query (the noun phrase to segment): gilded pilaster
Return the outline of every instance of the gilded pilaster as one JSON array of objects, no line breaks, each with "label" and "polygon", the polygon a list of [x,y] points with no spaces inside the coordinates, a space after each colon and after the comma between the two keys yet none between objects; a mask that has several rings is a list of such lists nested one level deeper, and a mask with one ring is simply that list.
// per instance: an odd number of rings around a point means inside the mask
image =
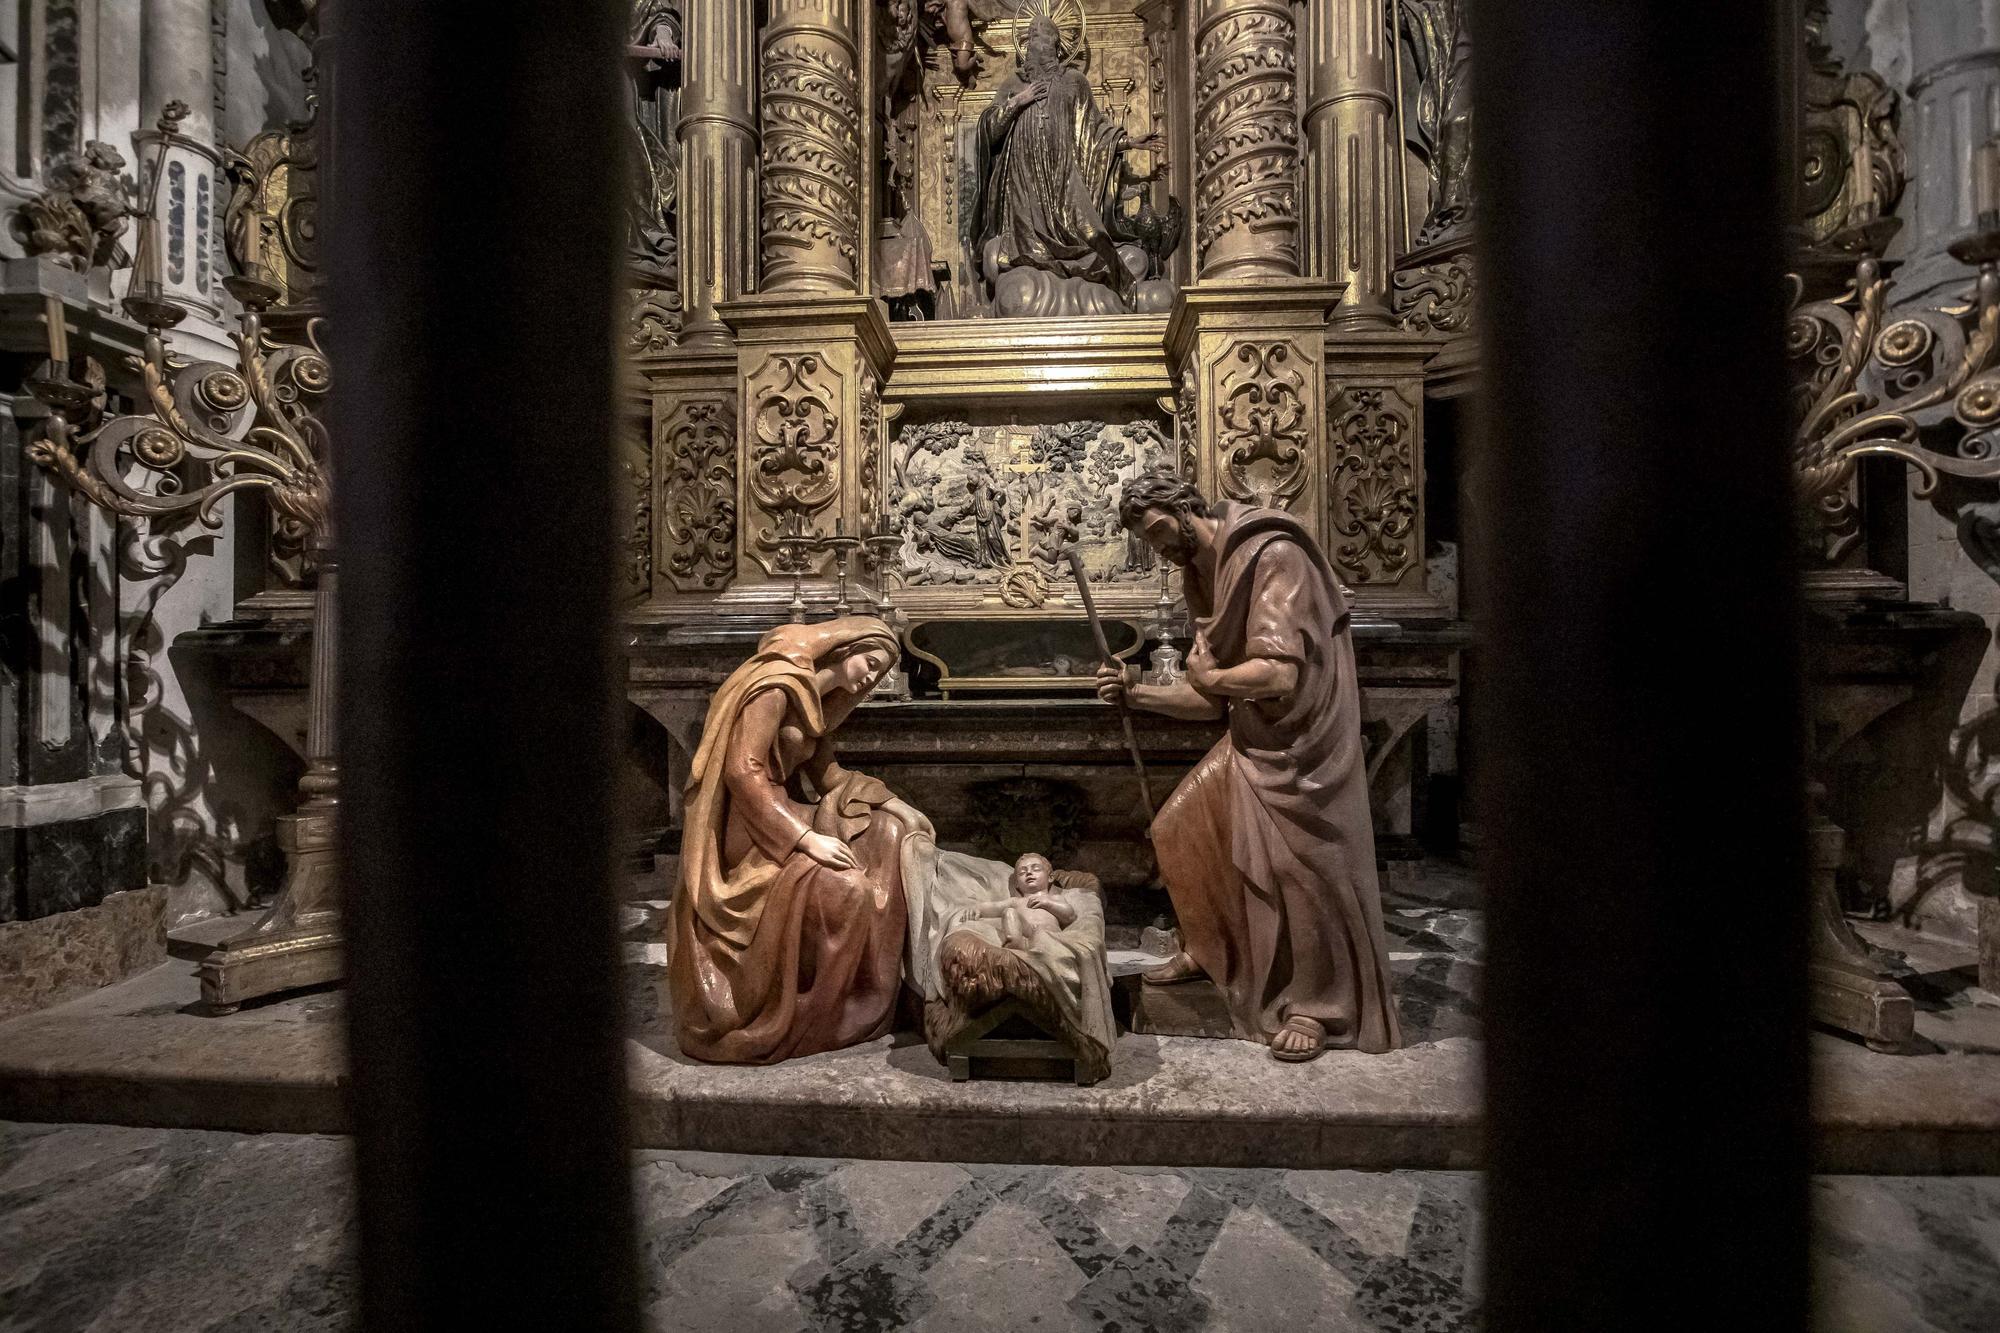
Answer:
[{"label": "gilded pilaster", "polygon": [[1288,510],[1321,541],[1326,540],[1324,478],[1320,449],[1326,433],[1325,316],[1339,292],[1326,284],[1271,285],[1255,281],[1236,284],[1203,284],[1182,293],[1167,329],[1168,361],[1178,368],[1176,405],[1184,468],[1207,496]]},{"label": "gilded pilaster", "polygon": [[1424,517],[1424,418],[1425,364],[1437,347],[1432,339],[1399,331],[1367,332],[1331,329],[1325,351],[1324,550],[1360,610],[1391,618],[1425,618],[1443,614],[1443,606],[1428,589]]},{"label": "gilded pilaster", "polygon": [[757,233],[758,126],[755,118],[756,30],[753,0],[705,0],[686,6],[684,17],[684,77],[678,135],[682,151],[679,260],[684,307],[683,344],[696,347],[726,345],[730,333],[717,317],[716,306],[754,290],[756,283]]},{"label": "gilded pilaster", "polygon": [[1346,325],[1389,327],[1390,272],[1394,257],[1393,225],[1398,184],[1393,134],[1392,35],[1380,0],[1310,0],[1306,23],[1308,51],[1307,104],[1304,117],[1307,273],[1345,285],[1334,319]]},{"label": "gilded pilaster", "polygon": [[1296,30],[1287,0],[1200,0],[1195,45],[1197,51],[1194,142],[1196,161],[1195,235],[1198,278],[1203,282],[1295,277],[1299,275],[1299,127],[1296,66]]},{"label": "gilded pilaster", "polygon": [[786,545],[783,539],[855,535],[881,510],[882,389],[895,355],[884,306],[873,298],[768,292],[725,306],[722,313],[737,335],[737,537],[732,600],[781,600],[795,574],[817,578],[832,570],[830,555]]},{"label": "gilded pilaster", "polygon": [[859,0],[772,0],[763,45],[762,123],[763,127],[762,233],[763,289],[770,292],[856,292],[859,267],[863,136],[859,78]]}]

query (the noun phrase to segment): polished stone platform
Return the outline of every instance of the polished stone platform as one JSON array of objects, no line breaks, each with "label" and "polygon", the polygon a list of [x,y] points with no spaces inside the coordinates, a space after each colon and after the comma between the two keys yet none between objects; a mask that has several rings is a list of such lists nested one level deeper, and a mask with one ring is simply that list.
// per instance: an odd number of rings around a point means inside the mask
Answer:
[{"label": "polished stone platform", "polygon": [[[1378,1057],[1336,1052],[1306,1066],[1280,1066],[1260,1047],[1238,1042],[1126,1034],[1111,1077],[1090,1089],[1055,1083],[952,1082],[913,1033],[768,1069],[701,1066],[675,1051],[660,1002],[664,955],[657,903],[627,906],[635,1141],[646,1148],[915,1160],[1328,1168],[1461,1168],[1478,1164],[1480,1100],[1477,988],[1481,918],[1462,872],[1432,869],[1391,872],[1384,894],[1407,1049]],[[299,994],[216,1019],[200,1012],[191,960],[179,956],[137,979],[0,1026],[0,1118],[262,1131],[341,1132],[346,1129],[339,991]],[[1820,1169],[1877,1173],[2000,1172],[2000,1003],[1973,988],[1970,952],[1880,926],[1863,929],[1918,1000],[1921,1054],[1882,1056],[1832,1034],[1815,1034]]]}]

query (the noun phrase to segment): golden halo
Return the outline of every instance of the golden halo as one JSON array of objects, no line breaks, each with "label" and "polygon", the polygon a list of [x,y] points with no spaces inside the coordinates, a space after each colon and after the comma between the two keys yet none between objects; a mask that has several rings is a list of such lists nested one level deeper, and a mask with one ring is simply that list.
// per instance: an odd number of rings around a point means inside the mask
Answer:
[{"label": "golden halo", "polygon": [[1086,18],[1082,0],[1022,0],[1017,7],[1012,37],[1016,62],[1020,61],[1022,36],[1034,19],[1045,17],[1054,23],[1060,35],[1059,57],[1067,64],[1085,49],[1087,34]]}]

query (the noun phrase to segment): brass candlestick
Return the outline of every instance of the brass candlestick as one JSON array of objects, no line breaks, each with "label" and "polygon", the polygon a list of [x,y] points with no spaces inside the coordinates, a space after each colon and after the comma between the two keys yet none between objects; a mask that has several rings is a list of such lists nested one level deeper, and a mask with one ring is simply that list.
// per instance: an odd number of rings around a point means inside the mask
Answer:
[{"label": "brass candlestick", "polygon": [[[249,931],[218,946],[200,966],[203,1000],[211,1012],[229,1012],[248,999],[336,979],[341,975],[333,832],[338,800],[334,710],[336,566],[331,526],[327,435],[316,413],[330,386],[330,366],[317,342],[318,324],[308,324],[305,345],[267,343],[263,317],[280,292],[259,273],[223,280],[242,305],[235,366],[175,357],[165,336],[187,313],[162,291],[157,224],[143,225],[124,310],[147,331],[140,366],[148,410],[87,426],[93,391],[70,380],[66,340],[53,336],[48,370],[29,379],[28,388],[49,410],[45,432],[26,449],[30,458],[63,484],[114,515],[147,519],[191,513],[211,529],[222,526],[221,503],[236,492],[261,491],[278,517],[318,557],[308,701],[307,771],[298,785],[302,800],[295,813],[278,818],[278,841],[287,855],[287,876],[273,905]],[[159,125],[169,139],[186,108],[171,104]],[[136,465],[151,474],[151,484],[128,480]],[[152,177],[156,191],[166,147],[163,139]],[[204,485],[189,485],[190,472],[209,477]]]}]

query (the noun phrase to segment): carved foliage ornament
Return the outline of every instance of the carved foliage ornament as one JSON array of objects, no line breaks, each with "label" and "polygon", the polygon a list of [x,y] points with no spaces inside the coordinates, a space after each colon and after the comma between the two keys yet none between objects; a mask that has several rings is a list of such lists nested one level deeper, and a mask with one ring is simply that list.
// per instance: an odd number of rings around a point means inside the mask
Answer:
[{"label": "carved foliage ornament", "polygon": [[1334,450],[1330,483],[1332,529],[1340,540],[1333,543],[1332,560],[1344,580],[1359,584],[1396,582],[1416,564],[1414,535],[1418,511],[1414,452],[1415,415],[1411,400],[1393,386],[1341,386],[1329,396],[1330,436]]},{"label": "carved foliage ornament", "polygon": [[808,571],[826,559],[780,545],[779,537],[827,535],[814,520],[839,495],[839,416],[835,406],[841,396],[841,383],[817,353],[776,354],[765,361],[752,388],[748,492],[761,517],[752,540],[758,559],[774,575]]},{"label": "carved foliage ornament", "polygon": [[660,425],[656,455],[660,472],[661,567],[672,589],[681,592],[713,591],[728,586],[735,572],[737,531],[736,418],[733,395],[721,393],[683,395]]},{"label": "carved foliage ornament", "polygon": [[92,140],[79,152],[65,153],[52,162],[47,173],[48,190],[17,207],[10,221],[11,234],[30,256],[47,255],[59,265],[81,272],[93,267],[121,268],[133,261],[120,242],[134,211],[129,204],[129,189],[122,174],[127,162],[111,144]]},{"label": "carved foliage ornament", "polygon": [[1199,441],[1198,410],[1198,379],[1194,366],[1188,365],[1183,369],[1174,406],[1177,433],[1179,440],[1179,459],[1182,479],[1192,482],[1198,478]]},{"label": "carved foliage ornament", "polygon": [[[1233,5],[1205,21],[1198,43],[1194,148],[1197,161],[1196,237],[1198,258],[1205,270],[1214,262],[1210,252],[1226,245],[1231,259],[1250,257],[1296,264],[1297,172],[1299,129],[1294,25],[1289,7],[1280,0],[1253,0]],[[1206,0],[1209,12],[1220,8],[1214,0]]]},{"label": "carved foliage ornament", "polygon": [[881,484],[884,423],[879,381],[873,370],[865,370],[862,379],[859,425],[861,453],[858,472],[858,479],[864,510],[872,515],[885,502]]},{"label": "carved foliage ornament", "polygon": [[1312,422],[1308,405],[1308,365],[1293,343],[1285,341],[1241,343],[1231,361],[1218,368],[1217,451],[1221,467],[1221,491],[1233,500],[1289,509],[1308,486]]},{"label": "carved foliage ornament", "polygon": [[1394,275],[1394,308],[1402,327],[1412,333],[1450,335],[1471,329],[1477,280],[1474,254],[1466,250]]}]

